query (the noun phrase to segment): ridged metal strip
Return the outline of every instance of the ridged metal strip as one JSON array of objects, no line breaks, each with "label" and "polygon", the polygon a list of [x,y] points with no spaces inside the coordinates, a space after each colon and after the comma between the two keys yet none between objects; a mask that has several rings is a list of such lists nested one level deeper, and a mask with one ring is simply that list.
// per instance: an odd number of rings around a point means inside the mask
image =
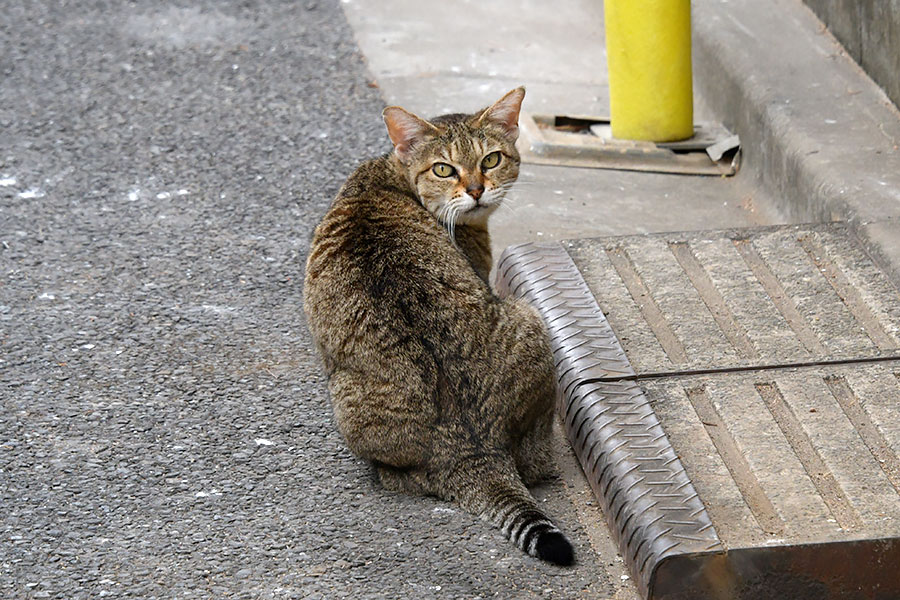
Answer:
[{"label": "ridged metal strip", "polygon": [[[639,385],[626,379],[635,375],[616,337],[572,259],[559,243],[513,245],[504,252],[498,264],[496,284],[499,294],[524,298],[538,309],[547,324],[559,376],[559,409],[567,434],[641,592],[648,597],[652,594],[654,573],[663,560],[674,555],[702,553],[724,550],[705,508]],[[603,381],[614,377],[619,381]]]},{"label": "ridged metal strip", "polygon": [[629,377],[635,374],[613,331],[608,325],[597,303],[568,254],[558,243],[513,245],[504,252],[498,264],[496,286],[501,296],[511,295],[524,298],[539,310],[548,326],[563,393],[569,392],[573,386],[586,380]]}]

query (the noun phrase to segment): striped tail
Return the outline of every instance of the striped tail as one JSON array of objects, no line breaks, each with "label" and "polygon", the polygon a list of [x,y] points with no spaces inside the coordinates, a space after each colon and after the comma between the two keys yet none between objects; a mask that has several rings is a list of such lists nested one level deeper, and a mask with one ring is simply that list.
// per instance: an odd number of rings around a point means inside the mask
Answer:
[{"label": "striped tail", "polygon": [[483,469],[471,470],[456,479],[458,484],[464,482],[469,485],[456,486],[456,500],[466,509],[497,527],[519,548],[530,555],[553,564],[567,566],[574,564],[574,553],[572,545],[565,536],[541,510],[514,470]]}]

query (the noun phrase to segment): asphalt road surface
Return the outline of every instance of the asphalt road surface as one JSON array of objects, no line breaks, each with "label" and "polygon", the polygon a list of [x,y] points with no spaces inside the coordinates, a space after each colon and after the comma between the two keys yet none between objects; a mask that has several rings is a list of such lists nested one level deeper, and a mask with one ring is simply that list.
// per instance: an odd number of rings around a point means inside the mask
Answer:
[{"label": "asphalt road surface", "polygon": [[346,451],[333,425],[325,386],[301,312],[303,268],[310,232],[353,165],[390,147],[379,116],[382,107],[337,1],[249,0],[164,2],[3,0],[0,11],[0,598],[465,598],[596,597],[608,583],[591,563],[589,545],[558,480],[536,491],[573,540],[582,563],[574,569],[559,569],[528,558],[478,519],[440,502],[380,491],[371,469]]}]

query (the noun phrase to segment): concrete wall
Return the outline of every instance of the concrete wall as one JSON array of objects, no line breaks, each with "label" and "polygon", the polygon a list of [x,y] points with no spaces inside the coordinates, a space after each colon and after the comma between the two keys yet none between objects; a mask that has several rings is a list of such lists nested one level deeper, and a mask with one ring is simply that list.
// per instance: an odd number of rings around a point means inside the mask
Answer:
[{"label": "concrete wall", "polygon": [[896,105],[900,106],[900,0],[804,0],[867,73],[883,88]]}]

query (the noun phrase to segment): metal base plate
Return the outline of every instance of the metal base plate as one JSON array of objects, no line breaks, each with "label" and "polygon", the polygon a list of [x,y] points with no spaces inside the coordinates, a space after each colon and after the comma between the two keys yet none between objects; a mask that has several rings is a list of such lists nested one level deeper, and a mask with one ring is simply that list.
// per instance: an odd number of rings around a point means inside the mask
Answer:
[{"label": "metal base plate", "polygon": [[648,598],[900,598],[900,431],[900,295],[894,283],[866,256],[843,225],[825,225],[601,239],[517,246],[506,250],[498,266],[498,291],[526,298],[540,310],[549,326],[560,377],[559,409],[572,444],[642,593]]},{"label": "metal base plate", "polygon": [[739,139],[720,126],[702,123],[695,125],[694,136],[687,140],[677,142],[661,143],[621,140],[612,137],[609,119],[598,117],[535,115],[523,113],[519,120],[521,135],[518,147],[523,161],[537,164],[681,174],[727,176],[736,173],[740,162]]}]

